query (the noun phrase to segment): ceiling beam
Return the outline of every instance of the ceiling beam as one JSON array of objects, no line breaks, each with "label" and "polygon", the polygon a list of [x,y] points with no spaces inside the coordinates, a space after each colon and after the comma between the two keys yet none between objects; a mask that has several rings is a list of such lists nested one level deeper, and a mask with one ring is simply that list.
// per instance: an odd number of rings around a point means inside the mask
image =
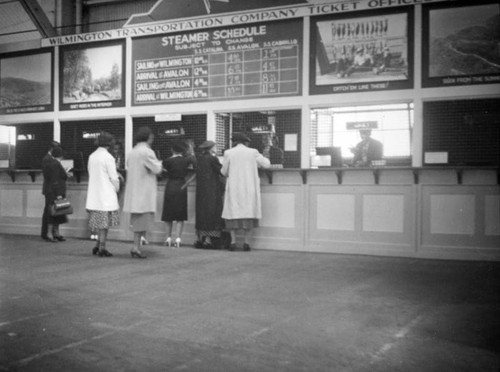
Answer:
[{"label": "ceiling beam", "polygon": [[50,22],[44,11],[41,7],[36,0],[19,0],[19,1],[32,21],[35,25],[40,33],[44,38],[53,37],[57,36],[57,32]]}]

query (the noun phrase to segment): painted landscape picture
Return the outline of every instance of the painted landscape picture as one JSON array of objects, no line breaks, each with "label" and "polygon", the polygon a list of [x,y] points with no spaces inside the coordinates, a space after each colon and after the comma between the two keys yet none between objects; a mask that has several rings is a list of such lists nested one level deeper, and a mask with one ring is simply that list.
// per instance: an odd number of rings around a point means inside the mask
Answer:
[{"label": "painted landscape picture", "polygon": [[112,46],[96,47],[81,49],[66,50],[63,54],[63,104],[86,102],[116,101],[122,99],[122,77],[123,49],[121,45],[114,45]]},{"label": "painted landscape picture", "polygon": [[478,75],[490,75],[500,73],[500,55],[499,51],[500,39],[499,29],[500,25],[500,7],[497,3],[442,9],[435,9],[430,12],[429,19],[430,34],[429,47],[429,77],[459,76]]},{"label": "painted landscape picture", "polygon": [[0,108],[4,109],[20,107],[33,107],[47,105],[51,104],[52,97],[51,93],[52,79],[52,53],[43,53],[37,54],[8,57],[0,59]]}]

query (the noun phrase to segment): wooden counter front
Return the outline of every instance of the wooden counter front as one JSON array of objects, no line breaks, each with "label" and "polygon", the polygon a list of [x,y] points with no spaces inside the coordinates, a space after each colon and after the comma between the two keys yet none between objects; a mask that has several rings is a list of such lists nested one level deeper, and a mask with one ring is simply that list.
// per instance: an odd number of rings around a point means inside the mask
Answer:
[{"label": "wooden counter front", "polygon": [[[499,168],[452,167],[426,168],[385,168],[274,169],[261,171],[262,201],[263,214],[259,228],[254,230],[251,244],[254,248],[316,252],[381,255],[430,258],[488,260],[500,260],[500,203]],[[42,177],[35,171],[18,171],[0,170],[0,232],[39,235],[44,199],[41,193]],[[85,173],[78,178],[68,181],[68,198],[72,201],[75,211],[68,224],[61,227],[66,236],[84,238],[89,236],[85,206],[87,182]],[[192,185],[188,189],[188,214],[183,241],[189,244],[195,240],[194,223],[196,186]],[[150,241],[159,243],[164,240],[164,224],[159,219],[163,199],[164,183],[163,179],[158,185],[157,220],[148,235]],[[110,239],[131,240],[132,236],[128,228],[128,214],[122,214],[121,225],[110,231]]]}]

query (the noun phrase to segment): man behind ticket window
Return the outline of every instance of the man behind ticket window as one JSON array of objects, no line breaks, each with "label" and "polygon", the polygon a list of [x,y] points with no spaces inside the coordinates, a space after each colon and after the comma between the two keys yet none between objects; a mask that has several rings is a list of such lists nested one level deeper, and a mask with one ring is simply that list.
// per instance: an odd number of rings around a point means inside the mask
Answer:
[{"label": "man behind ticket window", "polygon": [[382,160],[383,154],[383,145],[381,142],[371,138],[371,129],[362,129],[358,132],[360,133],[361,141],[353,148],[350,149],[354,155],[353,162],[354,167],[362,167],[371,166],[373,161]]}]

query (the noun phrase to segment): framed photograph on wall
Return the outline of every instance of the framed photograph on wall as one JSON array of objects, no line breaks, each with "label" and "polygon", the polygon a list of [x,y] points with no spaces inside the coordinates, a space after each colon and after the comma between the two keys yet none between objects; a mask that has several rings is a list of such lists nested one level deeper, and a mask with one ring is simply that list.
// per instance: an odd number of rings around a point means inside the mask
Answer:
[{"label": "framed photograph on wall", "polygon": [[498,1],[484,0],[478,0],[473,2],[465,1],[430,4],[423,7],[423,20],[422,87],[435,87],[478,84],[500,83],[500,55],[499,51],[500,39],[499,29],[500,15],[500,5]]},{"label": "framed photograph on wall", "polygon": [[310,88],[310,94],[324,94],[401,89],[413,88],[413,7],[405,7],[405,10],[397,9],[380,12],[359,12],[354,16],[347,17],[345,14],[316,17],[311,18]]},{"label": "framed photograph on wall", "polygon": [[117,107],[124,106],[125,66],[125,46],[123,42],[114,43],[82,44],[61,49],[60,56],[60,92],[59,97],[62,110],[89,109]]},{"label": "framed photograph on wall", "polygon": [[0,56],[0,114],[11,114],[52,111],[53,107],[53,73],[54,67],[52,50],[38,50],[34,52],[13,53]]}]

